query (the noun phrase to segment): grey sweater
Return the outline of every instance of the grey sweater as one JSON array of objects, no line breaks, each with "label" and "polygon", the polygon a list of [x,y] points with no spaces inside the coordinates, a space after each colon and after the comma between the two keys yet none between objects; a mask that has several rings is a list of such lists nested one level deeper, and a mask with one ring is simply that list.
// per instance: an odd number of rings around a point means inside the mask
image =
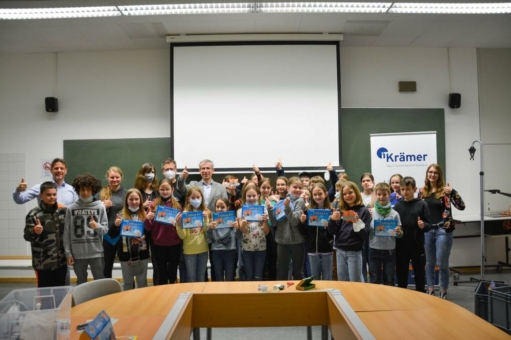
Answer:
[{"label": "grey sweater", "polygon": [[299,230],[300,219],[302,211],[305,209],[305,204],[302,198],[298,198],[295,200],[291,199],[291,202],[295,205],[293,210],[290,205],[284,209],[286,216],[277,222],[274,212],[274,207],[268,208],[268,214],[272,226],[276,226],[275,242],[279,244],[287,244],[289,245],[303,243],[305,242],[305,238]]},{"label": "grey sweater", "polygon": [[[64,249],[67,258],[72,257],[75,259],[85,259],[103,257],[103,236],[107,231],[108,222],[105,208],[100,200],[96,200],[90,203],[85,203],[80,200],[68,206],[65,219],[64,240]],[[91,216],[98,224],[97,228],[93,229],[88,226]]]}]

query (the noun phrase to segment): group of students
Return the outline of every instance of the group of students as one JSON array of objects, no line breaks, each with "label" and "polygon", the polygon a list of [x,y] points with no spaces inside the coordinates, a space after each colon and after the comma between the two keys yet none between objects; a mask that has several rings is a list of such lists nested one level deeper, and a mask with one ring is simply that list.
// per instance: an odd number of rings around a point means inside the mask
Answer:
[{"label": "group of students", "polygon": [[[416,184],[413,178],[394,174],[388,183],[374,184],[374,177],[368,172],[361,176],[362,193],[356,183],[350,181],[345,173],[336,174],[330,164],[327,168],[332,182],[329,190],[322,177],[303,172],[297,177],[286,178],[281,160],[276,163],[277,175],[274,192],[272,180],[263,176],[255,165],[251,180],[244,179],[241,184],[234,176],[226,176],[221,184],[211,180],[215,165],[209,160],[200,161],[199,168],[202,180],[186,183],[188,172],[186,167],[177,177],[177,165],[173,159],[166,159],[161,168],[164,178],[159,181],[154,165],[142,164],[137,174],[134,187],[128,190],[122,187],[123,173],[118,167],[111,167],[106,174],[108,185],[102,189],[100,180],[89,174],[78,175],[71,184],[78,199],[65,207],[57,202],[57,191],[64,192],[65,182],[56,180],[42,183],[38,194],[39,206],[31,210],[26,218],[25,239],[32,243],[33,265],[36,270],[39,287],[63,285],[67,271],[66,264],[73,266],[79,284],[87,281],[88,265],[95,279],[111,277],[115,256],[120,262],[125,290],[147,286],[147,263],[152,260],[154,284],[176,283],[178,268],[181,282],[205,281],[208,258],[211,264],[211,278],[216,281],[234,281],[237,268],[243,281],[302,279],[306,275],[313,275],[316,279],[331,280],[335,268],[339,280],[362,282],[367,281],[367,264],[369,268],[369,282],[393,285],[396,273],[398,286],[406,288],[408,283],[408,267],[411,260],[415,274],[416,290],[424,291],[427,277],[428,292],[434,295],[434,267],[440,265],[441,297],[446,298],[449,277],[448,261],[454,228],[451,205],[464,210],[464,204],[458,193],[444,182],[440,166],[434,163],[428,167],[424,186],[415,198]],[[119,230],[123,220],[144,221],[145,234],[140,237],[122,237]],[[324,227],[307,226],[309,209],[326,209],[332,211]],[[160,204],[180,211],[172,225],[156,221],[155,214]],[[202,211],[203,223],[194,228],[183,228],[182,212]],[[236,218],[228,228],[216,228],[218,224],[211,213],[235,210]],[[247,221],[241,212],[244,205],[259,205],[264,207],[264,213],[258,221]],[[394,236],[377,236],[375,230],[375,221],[395,220]],[[23,180],[13,195],[21,195],[27,188]],[[65,166],[64,160],[56,159],[51,165]]]}]

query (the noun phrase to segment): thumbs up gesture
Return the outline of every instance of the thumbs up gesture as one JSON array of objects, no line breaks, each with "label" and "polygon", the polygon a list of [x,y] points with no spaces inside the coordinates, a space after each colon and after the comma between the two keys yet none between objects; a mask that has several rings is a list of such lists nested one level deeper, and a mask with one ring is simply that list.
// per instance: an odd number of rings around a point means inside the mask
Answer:
[{"label": "thumbs up gesture", "polygon": [[307,219],[307,215],[305,214],[303,210],[302,209],[300,219],[301,223],[305,223]]},{"label": "thumbs up gesture", "polygon": [[115,226],[119,227],[121,225],[122,221],[122,220],[119,214],[117,214],[116,216],[115,223],[114,221]]},{"label": "thumbs up gesture", "polygon": [[331,161],[327,166],[327,171],[333,171],[333,166],[332,168]]},{"label": "thumbs up gesture", "polygon": [[145,202],[143,203],[143,207],[146,209],[151,206],[152,202],[149,198],[151,197],[147,196],[147,198]]},{"label": "thumbs up gesture", "polygon": [[241,182],[243,184],[244,184],[249,180],[245,177],[247,176],[244,176]]},{"label": "thumbs up gesture", "polygon": [[19,192],[22,192],[26,190],[27,189],[27,185],[24,179],[25,178],[21,178],[21,181],[17,188],[18,193]]},{"label": "thumbs up gesture", "polygon": [[424,227],[424,222],[420,219],[422,218],[418,217],[418,227],[421,229],[425,228]]},{"label": "thumbs up gesture", "polygon": [[88,225],[89,225],[90,228],[95,229],[97,227],[97,223],[94,219],[93,216],[90,216],[90,220]]},{"label": "thumbs up gesture", "polygon": [[282,168],[282,161],[280,158],[276,163],[275,165],[278,170],[281,170]]},{"label": "thumbs up gesture", "polygon": [[185,166],[180,176],[184,179],[186,179],[188,176],[189,175],[187,166],[185,164]]},{"label": "thumbs up gesture", "polygon": [[39,219],[37,219],[36,222],[36,224],[33,229],[35,234],[40,235],[42,233],[43,229],[42,225],[41,224]]},{"label": "thumbs up gesture", "polygon": [[330,215],[330,219],[334,221],[339,221],[341,218],[341,214],[339,210],[337,209],[332,209],[332,214]]},{"label": "thumbs up gesture", "polygon": [[445,187],[444,185],[444,192],[446,195],[450,195],[453,189],[452,188],[448,182]]}]

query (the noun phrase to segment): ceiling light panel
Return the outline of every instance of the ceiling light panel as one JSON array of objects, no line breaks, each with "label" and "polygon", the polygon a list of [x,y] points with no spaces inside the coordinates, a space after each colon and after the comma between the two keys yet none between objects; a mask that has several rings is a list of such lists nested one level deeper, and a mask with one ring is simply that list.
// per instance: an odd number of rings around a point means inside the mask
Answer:
[{"label": "ceiling light panel", "polygon": [[507,14],[511,13],[511,3],[394,3],[388,12],[391,13],[404,13],[427,14]]},{"label": "ceiling light panel", "polygon": [[194,14],[218,14],[241,13],[253,13],[255,8],[255,3],[204,3],[202,4],[174,4],[146,5],[124,6],[119,6],[119,8],[125,16],[156,15]]},{"label": "ceiling light panel", "polygon": [[9,9],[0,9],[0,19],[7,20],[39,19],[51,19],[74,18],[106,17],[118,16],[122,15],[115,6],[99,6],[97,7],[78,7],[56,8],[33,8],[25,9],[27,8]]},{"label": "ceiling light panel", "polygon": [[257,3],[257,11],[260,13],[385,13],[391,5],[392,3],[351,2],[327,2],[323,3],[319,2],[291,2],[289,3]]}]

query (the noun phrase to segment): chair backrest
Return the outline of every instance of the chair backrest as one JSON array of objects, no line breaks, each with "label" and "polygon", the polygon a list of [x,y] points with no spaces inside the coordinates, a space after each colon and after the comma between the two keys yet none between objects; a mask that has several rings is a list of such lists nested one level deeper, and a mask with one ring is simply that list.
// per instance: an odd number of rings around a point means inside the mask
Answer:
[{"label": "chair backrest", "polygon": [[72,305],[75,306],[85,302],[93,299],[122,291],[122,286],[117,280],[109,278],[100,279],[84,283],[77,286],[72,290],[72,296],[73,298]]}]

